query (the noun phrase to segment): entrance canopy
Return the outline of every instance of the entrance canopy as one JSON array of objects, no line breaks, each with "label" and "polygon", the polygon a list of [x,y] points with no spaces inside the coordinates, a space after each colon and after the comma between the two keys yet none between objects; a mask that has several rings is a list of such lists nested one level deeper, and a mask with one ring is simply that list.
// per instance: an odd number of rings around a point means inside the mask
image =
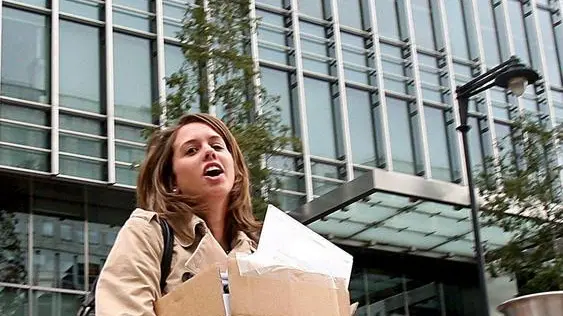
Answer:
[{"label": "entrance canopy", "polygon": [[[470,211],[469,193],[467,187],[445,182],[425,179],[416,176],[375,169],[296,209],[289,214],[332,241],[339,244],[394,251],[399,251],[428,256],[462,260],[472,260],[473,256],[474,242]],[[487,226],[481,223],[481,235],[486,249],[495,249],[507,243],[511,236],[499,227]]]}]

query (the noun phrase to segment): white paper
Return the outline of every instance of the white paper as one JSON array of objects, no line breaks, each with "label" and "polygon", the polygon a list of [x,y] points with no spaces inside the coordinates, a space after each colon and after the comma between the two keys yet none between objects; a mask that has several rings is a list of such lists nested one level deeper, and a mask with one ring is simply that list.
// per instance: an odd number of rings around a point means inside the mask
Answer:
[{"label": "white paper", "polygon": [[334,277],[345,279],[348,286],[354,258],[349,254],[274,206],[269,205],[267,211],[257,251],[253,255],[247,256],[245,260],[254,261],[254,266],[263,266],[268,264],[285,265],[309,272],[320,273]]},{"label": "white paper", "polygon": [[231,316],[230,305],[230,294],[223,294],[223,301],[225,309],[225,315],[227,316]]}]

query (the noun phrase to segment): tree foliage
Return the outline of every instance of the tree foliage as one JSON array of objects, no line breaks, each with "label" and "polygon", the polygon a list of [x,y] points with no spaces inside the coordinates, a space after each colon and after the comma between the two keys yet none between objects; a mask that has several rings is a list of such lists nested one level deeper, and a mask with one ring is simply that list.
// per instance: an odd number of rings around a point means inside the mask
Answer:
[{"label": "tree foliage", "polygon": [[250,36],[255,30],[256,20],[250,16],[250,0],[205,0],[198,0],[186,9],[181,31],[177,34],[184,58],[181,68],[167,79],[167,85],[171,91],[163,104],[154,104],[153,115],[161,118],[160,123],[165,126],[171,125],[186,112],[214,113],[226,123],[237,139],[243,152],[250,171],[254,211],[260,217],[264,212],[268,203],[267,192],[275,187],[274,179],[264,163],[269,157],[281,149],[298,145],[290,130],[281,120],[281,110],[276,105],[278,98],[268,94],[265,88],[257,84],[258,70],[250,53]]},{"label": "tree foliage", "polygon": [[522,116],[515,120],[510,134],[499,143],[500,155],[499,160],[487,159],[485,171],[476,180],[484,201],[482,214],[487,223],[502,227],[504,231],[510,234],[511,238],[507,245],[499,249],[488,251],[486,257],[489,272],[494,276],[501,274],[508,274],[517,277],[520,295],[538,292],[563,289],[563,250],[558,245],[563,239],[563,193],[561,181],[562,166],[556,154],[562,154],[563,129],[561,125],[550,129],[545,123],[530,116]]}]

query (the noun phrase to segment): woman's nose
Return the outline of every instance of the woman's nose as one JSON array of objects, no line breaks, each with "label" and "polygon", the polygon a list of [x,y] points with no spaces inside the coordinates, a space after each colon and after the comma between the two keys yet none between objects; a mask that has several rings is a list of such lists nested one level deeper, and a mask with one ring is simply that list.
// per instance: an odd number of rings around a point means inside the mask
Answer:
[{"label": "woman's nose", "polygon": [[207,146],[205,150],[205,159],[208,160],[216,159],[216,153],[214,149],[210,146]]}]

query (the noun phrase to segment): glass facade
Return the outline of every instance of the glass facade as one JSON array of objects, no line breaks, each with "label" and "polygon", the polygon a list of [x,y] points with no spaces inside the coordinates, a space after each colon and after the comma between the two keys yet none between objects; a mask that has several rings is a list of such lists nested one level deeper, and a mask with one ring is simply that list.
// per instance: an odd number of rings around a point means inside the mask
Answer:
[{"label": "glass facade", "polygon": [[[455,127],[459,125],[454,88],[515,54],[544,76],[519,99],[496,87],[473,98],[470,105],[470,153],[475,170],[482,169],[485,157],[500,154],[495,142],[510,132],[510,121],[517,112],[529,112],[552,124],[563,123],[563,33],[561,0],[255,0],[254,7],[260,20],[256,39],[262,82],[269,92],[279,96],[283,120],[303,143],[301,152],[288,148],[267,162],[279,179],[282,187],[271,195],[289,211],[375,168],[428,179],[464,185],[463,152]],[[2,199],[18,195],[17,202],[0,205],[5,226],[11,223],[20,243],[22,273],[0,280],[0,309],[14,307],[17,315],[67,315],[97,273],[117,231],[135,203],[131,197],[137,174],[135,166],[144,158],[143,129],[157,123],[150,110],[152,103],[170,92],[162,82],[181,65],[182,57],[175,34],[180,28],[186,1],[172,0],[49,0],[0,0],[1,35],[0,72],[0,162],[3,184],[17,183],[18,192],[2,190]],[[436,277],[424,278],[408,269],[397,271],[368,263],[355,267],[354,289],[361,298],[363,315],[471,315],[471,309],[455,310],[453,296],[470,301],[477,282],[460,285]],[[419,291],[426,299],[385,311],[372,304],[394,296],[397,301]],[[335,221],[340,224],[328,228],[359,231],[367,222]],[[415,238],[401,245],[390,234],[377,232],[376,239],[390,238],[395,250],[414,246]],[[325,229],[330,220],[310,226]],[[460,253],[459,258],[471,261],[471,254]],[[58,180],[46,183],[41,176],[51,176]],[[112,201],[121,205],[104,205],[96,201]],[[447,257],[451,251],[433,247]]]}]

